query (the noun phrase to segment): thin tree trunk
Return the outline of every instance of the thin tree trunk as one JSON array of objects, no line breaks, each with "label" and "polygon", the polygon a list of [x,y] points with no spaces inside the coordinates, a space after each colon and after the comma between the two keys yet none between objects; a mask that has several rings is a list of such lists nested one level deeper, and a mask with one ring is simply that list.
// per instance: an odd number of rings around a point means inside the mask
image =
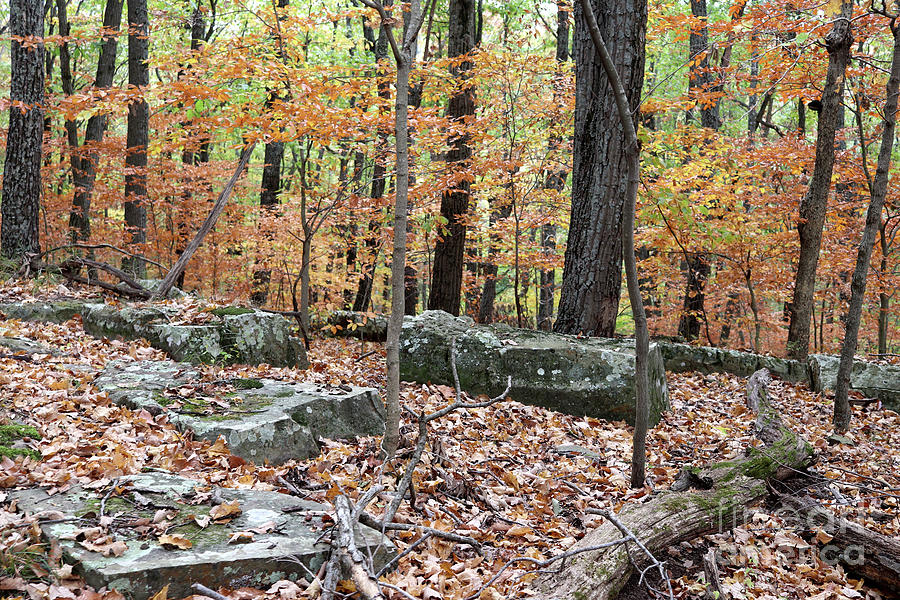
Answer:
[{"label": "thin tree trunk", "polygon": [[[632,113],[624,84],[606,46],[589,0],[581,0],[583,16],[603,69],[609,81],[609,86],[614,96],[619,121],[623,134],[622,142],[627,160],[627,184],[624,202],[622,226],[624,257],[628,293],[632,308],[635,325],[635,421],[633,436],[633,449],[631,469],[631,487],[636,488],[643,487],[645,478],[646,452],[646,439],[649,416],[649,378],[648,374],[649,332],[641,295],[634,244],[635,212],[640,173],[640,145],[636,132]],[[645,36],[643,27],[636,47],[632,39],[630,46],[643,56]],[[643,14],[646,15],[646,3],[643,3]]]},{"label": "thin tree trunk", "polygon": [[791,311],[787,347],[789,357],[803,361],[808,355],[812,307],[814,296],[816,273],[835,156],[835,136],[838,120],[846,70],[853,38],[850,18],[853,2],[844,1],[830,33],[825,38],[829,61],[818,124],[815,165],[808,189],[801,203],[797,226],[800,242],[800,253],[791,304]]},{"label": "thin tree trunk", "polygon": [[[86,127],[82,152],[72,158],[74,191],[73,209],[70,214],[69,227],[73,241],[88,241],[90,237],[90,216],[91,196],[94,184],[99,153],[95,146],[102,141],[107,127],[108,116],[105,112],[91,115]],[[100,45],[100,51],[93,91],[108,89],[112,84],[115,71],[118,33],[120,27],[124,0],[107,0],[104,13],[103,26],[104,35]]]},{"label": "thin tree trunk", "polygon": [[[469,209],[471,184],[467,171],[472,154],[469,135],[465,133],[466,121],[475,114],[475,98],[474,87],[468,84],[469,73],[473,67],[471,60],[464,60],[451,68],[451,74],[456,80],[456,88],[449,102],[447,115],[463,131],[452,136],[447,157],[448,168],[453,172],[455,181],[452,188],[442,194],[441,215],[446,221],[446,228],[435,246],[431,293],[427,308],[443,310],[454,315],[460,314],[462,278],[466,232],[465,220]],[[449,0],[449,30],[448,57],[455,58],[466,55],[474,49],[476,40],[476,0]]]},{"label": "thin tree trunk", "polygon": [[890,75],[886,90],[886,100],[883,116],[883,132],[875,176],[870,192],[870,202],[867,210],[865,226],[858,250],[857,259],[851,282],[851,295],[835,390],[833,424],[836,431],[843,432],[849,427],[851,412],[848,396],[851,370],[857,346],[859,329],[865,295],[867,275],[873,247],[880,228],[882,211],[887,192],[896,124],[896,117],[900,87],[900,29],[893,25],[894,44]]},{"label": "thin tree trunk", "polygon": [[43,4],[40,0],[10,0],[10,33],[15,36],[11,42],[11,69],[10,96],[13,104],[10,108],[9,123],[0,212],[2,219],[0,226],[0,256],[19,262],[23,260],[25,254],[39,252],[39,211],[41,195],[41,169],[44,116],[44,46],[43,41],[29,48],[16,39],[33,38],[44,39]]},{"label": "thin tree trunk", "polygon": [[[130,236],[131,253],[140,255],[146,239],[147,174],[149,133],[149,106],[143,94],[149,84],[149,71],[147,62],[149,57],[149,24],[146,0],[127,0],[127,13],[129,27],[128,48],[129,87],[141,94],[139,99],[129,104],[127,122],[127,144],[125,164],[125,223]],[[139,257],[123,259],[123,270],[136,277],[143,278],[146,274],[146,263]]]},{"label": "thin tree trunk", "polygon": [[[879,295],[878,339],[878,354],[887,354],[888,327],[890,314],[890,296],[883,291]],[[880,265],[882,274],[886,274],[888,269],[887,258],[889,251],[886,234],[886,228],[883,222],[880,231],[881,264]]]}]

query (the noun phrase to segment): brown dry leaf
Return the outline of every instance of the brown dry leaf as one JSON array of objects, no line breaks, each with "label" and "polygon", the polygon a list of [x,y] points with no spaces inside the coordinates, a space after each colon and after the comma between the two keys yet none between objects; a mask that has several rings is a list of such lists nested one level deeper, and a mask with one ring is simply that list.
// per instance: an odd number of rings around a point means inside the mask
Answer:
[{"label": "brown dry leaf", "polygon": [[824,531],[825,530],[817,529],[815,536],[818,541],[823,544],[827,544],[831,542],[834,536],[831,535]]},{"label": "brown dry leaf", "polygon": [[209,525],[211,521],[211,517],[208,515],[193,515],[193,520],[201,529],[205,529]]},{"label": "brown dry leaf", "polygon": [[238,516],[242,513],[238,500],[231,503],[223,503],[213,507],[210,511],[210,516],[213,520],[218,522]]},{"label": "brown dry leaf", "polygon": [[175,534],[163,534],[158,539],[158,543],[164,548],[169,550],[180,549],[185,550],[189,549],[194,545],[191,541],[183,536]]},{"label": "brown dry leaf", "polygon": [[232,534],[228,541],[228,544],[243,544],[250,543],[254,541],[254,533],[247,531],[239,531]]},{"label": "brown dry leaf", "polygon": [[167,595],[169,587],[169,584],[167,584],[152,597],[151,600],[167,600]]},{"label": "brown dry leaf", "polygon": [[229,455],[230,453],[225,440],[223,436],[219,436],[214,444],[209,447],[207,451],[209,454],[216,455]]}]

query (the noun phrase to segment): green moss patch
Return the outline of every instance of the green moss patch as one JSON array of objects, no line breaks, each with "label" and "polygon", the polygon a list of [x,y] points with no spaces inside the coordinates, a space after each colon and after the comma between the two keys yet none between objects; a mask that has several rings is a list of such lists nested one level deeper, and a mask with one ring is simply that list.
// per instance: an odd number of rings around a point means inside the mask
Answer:
[{"label": "green moss patch", "polygon": [[35,439],[41,439],[41,436],[37,429],[31,426],[12,423],[10,424],[0,425],[0,457],[8,457],[12,459],[22,456],[40,460],[41,456],[40,452],[29,448],[16,448],[11,446],[13,443],[26,438]]},{"label": "green moss patch", "polygon": [[244,308],[242,307],[231,306],[227,307],[222,307],[211,310],[211,314],[219,317],[249,314],[255,312],[251,309]]},{"label": "green moss patch", "polygon": [[259,389],[263,387],[263,383],[259,379],[245,378],[237,378],[232,380],[231,379],[231,384],[237,389],[242,390],[255,389]]}]

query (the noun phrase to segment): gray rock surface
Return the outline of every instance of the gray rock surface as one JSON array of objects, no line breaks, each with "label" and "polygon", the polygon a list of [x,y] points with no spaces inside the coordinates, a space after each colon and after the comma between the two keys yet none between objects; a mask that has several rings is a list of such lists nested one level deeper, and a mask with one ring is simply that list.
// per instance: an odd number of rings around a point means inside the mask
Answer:
[{"label": "gray rock surface", "polygon": [[[511,398],[520,402],[541,406],[565,413],[634,422],[634,353],[632,340],[587,338],[516,329],[504,325],[476,326],[468,317],[455,317],[440,311],[427,311],[419,316],[404,320],[401,338],[401,378],[407,381],[428,382],[453,385],[450,363],[450,345],[453,338],[457,339],[457,367],[462,389],[470,393],[496,395],[504,390],[508,374],[512,378]],[[650,423],[655,424],[669,405],[662,354],[654,343],[650,346]]]},{"label": "gray rock surface", "polygon": [[[190,587],[195,582],[216,589],[222,586],[234,589],[244,587],[265,588],[282,579],[298,580],[306,575],[306,569],[315,572],[327,557],[329,546],[317,541],[323,530],[322,513],[327,507],[275,492],[212,488],[202,483],[165,472],[151,472],[119,478],[114,484],[126,491],[112,495],[104,503],[105,514],[115,518],[110,531],[128,546],[120,556],[107,556],[88,549],[73,538],[78,531],[98,526],[101,500],[108,490],[104,488],[91,490],[78,486],[50,497],[41,488],[10,492],[10,499],[18,500],[18,510],[32,514],[44,511],[59,511],[71,521],[42,524],[43,535],[61,548],[64,560],[71,563],[88,584],[98,589],[105,586],[116,589],[132,600],[146,600],[169,584],[168,597],[179,598],[192,594]],[[158,528],[132,525],[138,518],[151,519],[161,509],[166,511],[166,521],[172,523],[168,533],[185,537],[193,543],[190,549],[167,549],[160,545]],[[362,548],[371,548],[377,570],[394,555],[394,547],[381,534],[367,527],[361,527],[356,543]],[[228,523],[211,523],[205,528],[199,527],[192,516],[208,517],[215,498],[226,503],[239,503],[241,514]],[[228,543],[234,533],[252,531],[252,538],[245,543]],[[290,561],[278,560],[287,557],[298,558],[306,568]]]},{"label": "gray rock surface", "polygon": [[[900,366],[879,364],[867,361],[855,360],[851,371],[850,388],[858,391],[868,397],[879,399],[886,407],[896,411],[900,411]],[[810,354],[807,362],[810,375],[810,386],[814,392],[833,391],[835,387],[840,360],[839,356],[816,354]]]},{"label": "gray rock surface", "polygon": [[319,455],[318,438],[338,439],[383,433],[382,403],[375,389],[290,383],[267,379],[236,379],[224,384],[200,385],[200,374],[191,365],[169,361],[117,362],[110,364],[94,381],[94,386],[108,394],[113,401],[133,409],[145,409],[155,415],[166,411],[171,422],[181,429],[193,431],[196,437],[213,441],[222,435],[233,454],[257,463],[279,464],[294,459],[305,459]]},{"label": "gray rock surface", "polygon": [[16,336],[8,336],[0,335],[0,348],[13,354],[17,354],[21,353],[29,355],[33,354],[59,356],[61,354],[59,351],[27,338]]},{"label": "gray rock surface", "polygon": [[7,318],[28,321],[38,321],[58,323],[63,323],[82,313],[85,304],[97,301],[93,300],[85,301],[79,300],[61,300],[53,302],[30,302],[0,303],[0,313],[5,314]]},{"label": "gray rock surface", "polygon": [[305,368],[309,365],[304,345],[300,339],[292,336],[293,323],[283,316],[239,307],[226,307],[211,311],[215,318],[207,324],[199,325],[170,323],[177,316],[175,309],[165,306],[111,305],[95,301],[62,301],[54,303],[14,303],[0,304],[0,311],[10,318],[62,323],[80,313],[85,331],[95,337],[130,340],[144,338],[153,346],[166,352],[177,361],[216,364],[269,364],[273,366]]},{"label": "gray rock surface", "polygon": [[796,382],[808,381],[806,365],[800,361],[790,360],[747,352],[664,341],[657,341],[658,345],[665,361],[666,370],[672,372],[683,372],[696,371],[704,373],[727,373],[740,376],[748,376],[762,368],[767,368],[773,374],[787,381]]}]

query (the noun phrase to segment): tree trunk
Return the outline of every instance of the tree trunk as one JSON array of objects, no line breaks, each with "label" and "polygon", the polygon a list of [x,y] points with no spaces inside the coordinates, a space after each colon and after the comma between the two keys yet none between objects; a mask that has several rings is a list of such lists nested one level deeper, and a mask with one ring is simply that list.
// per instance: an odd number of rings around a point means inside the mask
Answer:
[{"label": "tree trunk", "polygon": [[[85,130],[83,149],[79,156],[73,156],[73,181],[75,190],[72,210],[70,214],[69,227],[73,241],[88,241],[90,237],[90,214],[91,196],[94,184],[99,153],[95,146],[102,141],[107,127],[108,115],[104,113],[91,115]],[[93,91],[98,91],[111,87],[116,67],[117,38],[120,27],[124,0],[107,0],[104,13],[103,26],[104,36],[100,45],[100,51]]]},{"label": "tree trunk", "polygon": [[[282,166],[285,149],[285,144],[281,141],[271,141],[265,144],[263,173],[262,171],[260,199],[261,215],[275,216],[273,208],[280,203],[279,196],[282,190]],[[251,305],[262,306],[267,301],[271,274],[270,270],[265,267],[265,258],[262,268],[256,268],[252,274],[253,290],[250,297]],[[273,35],[276,48],[276,54],[281,60],[285,60],[282,50],[283,39],[281,39],[280,28],[275,28]],[[266,101],[266,108],[271,110],[273,104],[281,100],[277,91],[270,89]],[[267,231],[260,236],[262,240],[272,242],[273,236]],[[289,5],[289,0],[278,0],[276,8],[284,8]],[[284,17],[276,11],[274,18],[279,20]]]},{"label": "tree trunk", "polygon": [[[750,378],[758,383],[748,389],[748,405],[754,397],[759,403],[759,415],[756,422],[757,438],[764,442],[765,449],[749,448],[748,458],[714,464],[698,471],[685,470],[669,491],[662,492],[648,502],[631,504],[623,508],[617,517],[656,558],[664,557],[667,549],[702,535],[725,531],[744,523],[753,513],[745,509],[768,496],[766,480],[782,480],[792,477],[812,462],[813,448],[784,426],[778,415],[768,402],[765,387],[768,372],[762,371]],[[585,600],[606,600],[614,598],[636,568],[641,569],[648,565],[648,557],[640,552],[629,552],[625,543],[606,548],[589,551],[574,556],[561,571],[541,576],[534,584],[542,600],[572,599]],[[592,547],[622,539],[622,532],[608,520],[576,544],[574,549]]]},{"label": "tree trunk", "polygon": [[[540,288],[538,304],[537,327],[543,330],[551,330],[554,311],[555,284],[556,274],[554,269],[541,270],[539,278]],[[556,62],[559,69],[569,60],[569,39],[570,35],[569,8],[564,0],[557,0]],[[557,228],[555,223],[549,222],[542,225],[540,233],[540,243],[545,254],[550,255],[556,253],[556,244]],[[561,168],[549,168],[545,175],[544,188],[560,193],[564,190],[568,172]],[[554,78],[554,115],[559,117],[562,113],[564,100],[562,96],[562,81]],[[557,136],[552,136],[548,143],[548,152],[552,154],[558,151],[564,141]]]},{"label": "tree trunk", "polygon": [[[690,56],[689,85],[689,96],[699,106],[700,120],[702,127],[718,130],[721,124],[719,116],[719,100],[699,97],[699,95],[712,93],[716,84],[710,68],[708,17],[706,0],[690,0],[692,16],[702,25],[698,28],[692,27],[689,42]],[[696,108],[692,108],[685,114],[689,124],[693,119]]]},{"label": "tree trunk", "polygon": [[850,49],[853,38],[850,17],[853,1],[841,3],[841,13],[837,15],[832,29],[825,39],[829,60],[818,123],[815,165],[808,189],[801,203],[797,226],[800,242],[800,252],[793,293],[787,347],[789,357],[803,361],[808,354],[811,319],[814,299],[815,282],[828,196],[830,192],[835,152],[835,134],[838,120],[846,70],[850,55]]},{"label": "tree trunk", "polygon": [[[149,132],[149,106],[143,95],[149,84],[148,54],[149,50],[149,27],[147,0],[127,0],[127,15],[129,27],[128,46],[128,63],[129,85],[132,89],[141,93],[141,97],[129,104],[127,122],[127,146],[125,164],[125,223],[130,236],[131,252],[139,255],[146,240],[146,229],[147,175]],[[146,274],[146,263],[138,257],[123,259],[123,270],[142,279]]]},{"label": "tree trunk", "polygon": [[[9,124],[1,201],[2,221],[0,225],[0,256],[20,262],[26,253],[39,252],[39,212],[41,196],[41,169],[44,114],[44,61],[45,51],[43,42],[31,47],[26,47],[14,38],[11,42],[11,69],[10,96],[14,106],[10,106]],[[40,0],[10,0],[10,32],[13,37],[44,39],[43,4]]]},{"label": "tree trunk", "polygon": [[[623,249],[622,244],[623,213],[628,183],[628,154],[622,144],[623,130],[618,120],[614,94],[598,59],[579,3],[575,3],[574,55],[576,68],[574,155],[571,218],[557,319],[553,330],[563,333],[609,336],[614,335],[621,290]],[[592,7],[600,23],[602,37],[609,46],[613,62],[623,82],[634,127],[637,122],[644,72],[644,48],[647,11],[645,2],[611,2],[607,0],[592,0]]]},{"label": "tree trunk", "polygon": [[881,214],[887,192],[896,124],[896,117],[900,87],[900,29],[893,27],[894,43],[890,75],[886,89],[886,100],[883,116],[883,132],[875,176],[870,191],[870,201],[867,211],[864,231],[859,246],[856,263],[851,282],[851,296],[846,320],[845,331],[836,383],[833,424],[836,431],[843,432],[849,427],[851,412],[848,396],[851,370],[857,347],[862,308],[865,297],[866,281],[873,247],[881,226]]},{"label": "tree trunk", "polygon": [[704,253],[689,253],[686,258],[687,272],[687,287],[684,298],[682,314],[679,322],[678,335],[689,341],[696,340],[700,335],[702,322],[705,322],[704,312],[705,296],[705,284],[710,273],[711,268]]},{"label": "tree trunk", "polygon": [[[454,187],[443,192],[441,203],[441,215],[446,221],[446,228],[435,246],[431,293],[428,302],[428,308],[443,310],[454,315],[460,315],[462,277],[466,231],[465,221],[469,207],[471,183],[467,172],[472,154],[469,135],[465,132],[454,134],[450,141],[450,149],[447,154],[448,169],[454,173]],[[476,0],[449,0],[449,26],[448,57],[453,58],[469,54],[475,48],[476,28]],[[474,87],[468,84],[468,75],[473,66],[471,60],[465,60],[451,68],[451,74],[456,80],[456,88],[448,104],[447,115],[463,131],[467,126],[466,122],[475,114],[475,98]]]}]

